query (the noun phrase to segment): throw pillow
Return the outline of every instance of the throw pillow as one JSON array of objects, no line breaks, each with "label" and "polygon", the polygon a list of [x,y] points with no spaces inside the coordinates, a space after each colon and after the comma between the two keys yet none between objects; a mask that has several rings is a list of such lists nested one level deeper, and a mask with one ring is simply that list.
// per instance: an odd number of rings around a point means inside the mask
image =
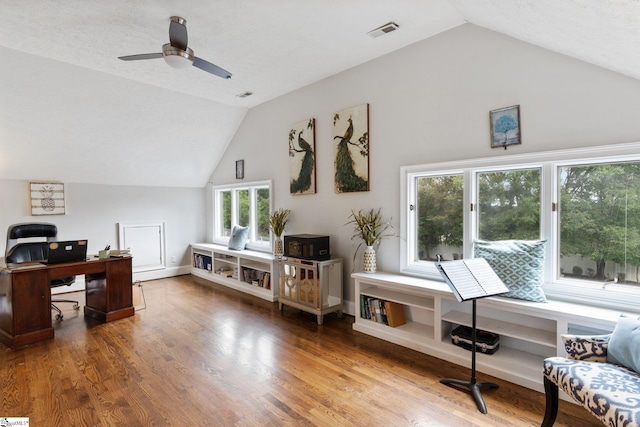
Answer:
[{"label": "throw pillow", "polygon": [[246,241],[248,237],[249,229],[248,227],[243,227],[234,225],[232,230],[232,234],[229,240],[228,244],[228,248],[232,250],[245,250]]},{"label": "throw pillow", "polygon": [[637,350],[640,349],[640,318],[636,317],[621,315],[613,331],[608,345],[607,354],[607,361],[623,366],[636,372],[640,372],[640,352]]},{"label": "throw pillow", "polygon": [[474,241],[474,257],[485,258],[489,264],[508,288],[510,292],[499,295],[502,296],[538,302],[548,302],[541,286],[543,278],[544,259],[546,240],[533,241],[513,240],[505,240],[503,241]]}]

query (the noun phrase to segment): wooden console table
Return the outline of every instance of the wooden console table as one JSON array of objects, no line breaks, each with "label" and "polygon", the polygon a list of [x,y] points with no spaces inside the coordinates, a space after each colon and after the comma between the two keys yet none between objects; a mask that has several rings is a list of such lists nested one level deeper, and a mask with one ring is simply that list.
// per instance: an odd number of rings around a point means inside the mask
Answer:
[{"label": "wooden console table", "polygon": [[93,318],[101,322],[108,322],[135,315],[132,299],[132,257],[122,258],[92,259],[87,261],[50,265],[37,263],[19,264],[6,264],[3,258],[0,262],[0,342],[12,348],[17,348],[54,337],[51,316],[51,289],[50,284],[52,279],[77,275],[85,275],[86,293],[85,317]]}]

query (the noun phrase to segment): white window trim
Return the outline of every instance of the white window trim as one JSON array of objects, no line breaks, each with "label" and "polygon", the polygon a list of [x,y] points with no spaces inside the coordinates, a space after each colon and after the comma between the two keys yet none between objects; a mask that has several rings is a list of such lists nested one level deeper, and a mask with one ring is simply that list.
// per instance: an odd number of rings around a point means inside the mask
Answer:
[{"label": "white window trim", "polygon": [[[269,188],[269,212],[271,212],[273,207],[273,187],[271,179],[266,181],[244,182],[235,184],[217,185],[212,187],[213,234],[212,239],[213,243],[224,245],[228,245],[229,237],[222,237],[222,205],[220,199],[220,192],[225,191],[231,191],[232,199],[232,205],[235,205],[236,191],[245,189],[249,190],[250,201],[251,206],[257,206],[257,189]],[[273,238],[271,231],[268,241],[257,241],[257,213],[255,209],[250,209],[250,217],[249,238],[246,245],[247,249],[267,252],[271,251]],[[232,208],[231,217],[232,225],[238,223],[237,211]]]},{"label": "white window trim", "polygon": [[[406,237],[406,243],[401,245],[400,256],[400,269],[403,274],[441,280],[441,276],[431,262],[409,263],[416,233],[412,212],[408,206],[417,202],[413,200],[415,193],[415,178],[419,176],[440,175],[456,173],[464,173],[465,185],[476,180],[469,179],[471,174],[490,170],[541,167],[541,239],[548,239],[543,288],[548,298],[576,302],[591,306],[595,305],[625,310],[636,311],[640,309],[640,289],[623,285],[608,284],[603,291],[602,283],[571,280],[555,277],[558,270],[558,223],[557,212],[552,211],[552,202],[557,204],[559,189],[556,184],[558,167],[620,161],[640,161],[640,142],[542,152],[529,154],[505,155],[497,157],[455,161],[418,165],[405,166],[400,168],[401,194],[401,235]],[[476,203],[477,192],[475,188],[465,188],[463,202],[463,220],[465,224],[463,237],[464,257],[471,258],[471,249],[475,227],[474,216],[468,210],[470,203]]]}]

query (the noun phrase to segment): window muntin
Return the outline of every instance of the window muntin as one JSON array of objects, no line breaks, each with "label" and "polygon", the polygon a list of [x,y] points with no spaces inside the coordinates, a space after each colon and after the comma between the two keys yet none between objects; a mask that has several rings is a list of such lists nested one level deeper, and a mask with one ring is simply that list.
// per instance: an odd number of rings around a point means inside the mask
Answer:
[{"label": "window muntin", "polygon": [[213,187],[214,215],[214,231],[213,242],[221,244],[227,244],[230,237],[233,225],[249,226],[249,237],[247,241],[247,248],[259,250],[270,250],[271,242],[271,235],[268,220],[271,209],[271,181],[247,183],[239,185]]},{"label": "window muntin", "polygon": [[579,280],[605,282],[614,281],[620,284],[637,286],[640,267],[640,162],[626,162],[626,163],[592,164],[559,167],[559,272],[561,277]]}]

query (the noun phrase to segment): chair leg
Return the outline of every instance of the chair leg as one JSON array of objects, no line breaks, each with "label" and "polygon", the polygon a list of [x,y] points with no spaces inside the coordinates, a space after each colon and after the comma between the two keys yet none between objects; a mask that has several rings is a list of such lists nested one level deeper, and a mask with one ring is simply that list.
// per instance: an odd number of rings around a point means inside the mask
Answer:
[{"label": "chair leg", "polygon": [[72,303],[74,304],[73,308],[76,310],[79,310],[79,301],[75,300],[59,299],[51,299],[52,303],[55,302],[59,303],[63,302],[68,303]]},{"label": "chair leg", "polygon": [[56,317],[55,315],[56,320],[63,320],[63,315],[61,310],[56,305],[52,303],[51,306],[51,308],[57,312]]},{"label": "chair leg", "polygon": [[56,317],[55,315],[56,320],[63,320],[63,315],[61,310],[53,303],[59,303],[63,302],[67,303],[71,303],[75,304],[73,306],[74,310],[79,310],[80,306],[79,307],[79,302],[75,300],[57,299],[52,299],[51,305],[52,309],[56,310],[57,312]]},{"label": "chair leg", "polygon": [[544,379],[544,384],[546,400],[546,405],[544,418],[541,427],[552,427],[555,422],[557,416],[558,408],[558,386],[555,384],[545,376]]}]

